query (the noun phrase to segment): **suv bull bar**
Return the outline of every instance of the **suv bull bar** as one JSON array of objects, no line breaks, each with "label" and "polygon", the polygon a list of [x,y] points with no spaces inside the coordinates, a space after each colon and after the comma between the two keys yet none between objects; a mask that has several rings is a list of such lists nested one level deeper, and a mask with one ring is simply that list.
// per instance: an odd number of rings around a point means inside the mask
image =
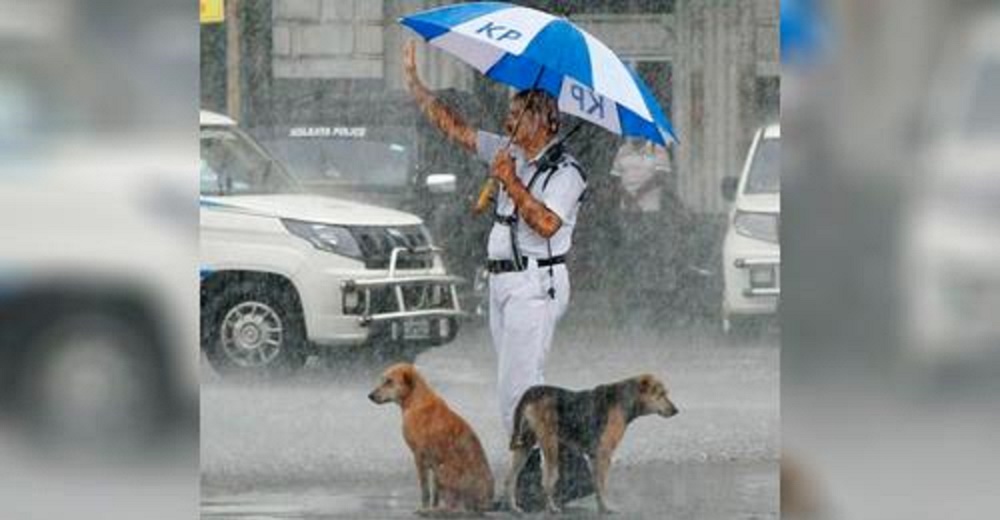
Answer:
[{"label": "suv bull bar", "polygon": [[[750,287],[743,290],[743,295],[747,297],[776,296],[780,296],[780,285],[779,276],[780,258],[774,257],[765,257],[763,258],[737,258],[734,262],[735,267],[741,269],[747,269],[750,282]],[[763,285],[758,285],[753,278],[753,270],[762,270],[770,273],[770,282]]]},{"label": "suv bull bar", "polygon": [[[341,283],[343,305],[345,314],[357,314],[360,326],[367,326],[373,323],[405,319],[461,317],[466,315],[459,304],[456,285],[467,282],[462,277],[448,275],[417,275],[397,276],[397,264],[400,253],[406,252],[410,254],[429,254],[441,252],[441,248],[431,246],[418,248],[394,247],[391,252],[388,277],[380,278],[372,278],[348,280]],[[418,305],[407,305],[406,289],[420,289],[440,292],[441,298],[437,305],[430,308],[422,308]],[[392,299],[395,310],[372,309],[373,291],[379,288],[389,288],[392,292]],[[356,303],[349,305],[348,298],[356,298]],[[432,300],[431,305],[436,305]]]}]

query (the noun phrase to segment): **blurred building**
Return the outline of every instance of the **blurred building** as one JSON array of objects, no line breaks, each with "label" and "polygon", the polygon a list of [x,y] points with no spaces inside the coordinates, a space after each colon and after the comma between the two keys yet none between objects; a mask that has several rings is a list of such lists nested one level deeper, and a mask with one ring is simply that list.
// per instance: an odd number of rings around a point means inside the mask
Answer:
[{"label": "blurred building", "polygon": [[[692,0],[560,1],[542,0],[520,3],[567,16],[603,41],[637,69],[657,95],[683,141],[674,154],[682,199],[694,212],[723,213],[725,206],[719,187],[722,177],[737,174],[755,127],[777,118],[780,86],[778,27],[778,0]],[[239,3],[240,47],[240,107],[235,117],[252,125],[266,125],[279,119],[288,100],[322,100],[403,88],[399,48],[410,34],[395,22],[402,15],[448,3],[435,0],[226,0]],[[227,25],[205,25],[202,29],[202,103],[207,109],[226,110],[225,33]],[[487,96],[496,88],[470,67],[436,51],[420,53],[423,77],[432,87],[462,90]]]}]

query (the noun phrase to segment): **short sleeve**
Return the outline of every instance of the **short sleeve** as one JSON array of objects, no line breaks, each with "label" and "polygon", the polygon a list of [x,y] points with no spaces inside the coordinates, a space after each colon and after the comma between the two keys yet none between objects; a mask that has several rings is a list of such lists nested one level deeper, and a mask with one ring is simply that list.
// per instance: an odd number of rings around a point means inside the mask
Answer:
[{"label": "short sleeve", "polygon": [[566,221],[580,199],[586,187],[586,183],[580,173],[574,166],[564,163],[558,170],[553,173],[542,193],[542,202],[562,220]]},{"label": "short sleeve", "polygon": [[477,133],[477,145],[476,152],[479,159],[487,163],[491,163],[498,151],[505,146],[507,139],[499,135],[490,132],[479,130]]}]

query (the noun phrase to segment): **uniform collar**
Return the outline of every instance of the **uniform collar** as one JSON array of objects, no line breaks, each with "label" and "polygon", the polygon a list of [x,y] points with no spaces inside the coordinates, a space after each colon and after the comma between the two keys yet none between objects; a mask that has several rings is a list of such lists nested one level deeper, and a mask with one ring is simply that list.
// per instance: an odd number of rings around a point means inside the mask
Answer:
[{"label": "uniform collar", "polygon": [[557,140],[554,136],[535,156],[528,161],[529,164],[534,165],[538,162],[538,160],[546,154],[546,152],[556,144]]}]

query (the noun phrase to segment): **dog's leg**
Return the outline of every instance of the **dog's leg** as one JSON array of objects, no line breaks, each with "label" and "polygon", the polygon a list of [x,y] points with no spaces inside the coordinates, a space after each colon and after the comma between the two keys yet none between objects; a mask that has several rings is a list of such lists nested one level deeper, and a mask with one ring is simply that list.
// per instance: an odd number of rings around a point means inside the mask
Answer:
[{"label": "dog's leg", "polygon": [[608,413],[607,422],[596,449],[594,469],[594,480],[595,494],[599,511],[603,514],[608,514],[616,512],[607,504],[607,481],[611,463],[612,455],[623,437],[627,424],[623,410],[619,407],[614,407]]},{"label": "dog's leg", "polygon": [[431,485],[431,507],[437,509],[439,506],[442,494],[442,489],[440,476],[438,473],[438,469],[428,465],[427,471],[429,480]]},{"label": "dog's leg", "polygon": [[608,504],[606,498],[606,487],[611,461],[611,450],[600,449],[594,458],[593,469],[593,475],[595,494],[598,510],[602,514],[613,514],[617,512]]},{"label": "dog's leg", "polygon": [[431,478],[429,466],[426,463],[425,457],[418,453],[414,453],[415,463],[421,494],[421,506],[417,513],[428,511],[432,506],[430,482]]},{"label": "dog's leg", "polygon": [[561,508],[555,501],[555,490],[556,484],[559,478],[559,444],[557,436],[552,432],[548,432],[544,435],[540,436],[540,443],[542,451],[542,480],[543,490],[546,497],[546,509],[548,513],[553,514],[561,513]]},{"label": "dog's leg", "polygon": [[435,503],[435,511],[443,517],[457,516],[463,513],[462,502],[460,492],[456,489],[448,487],[442,487],[439,493],[441,505]]},{"label": "dog's leg", "polygon": [[509,472],[505,480],[504,487],[504,495],[512,513],[520,514],[524,511],[517,505],[516,489],[518,477],[523,469],[529,458],[530,448],[522,447],[512,450],[512,460]]}]

